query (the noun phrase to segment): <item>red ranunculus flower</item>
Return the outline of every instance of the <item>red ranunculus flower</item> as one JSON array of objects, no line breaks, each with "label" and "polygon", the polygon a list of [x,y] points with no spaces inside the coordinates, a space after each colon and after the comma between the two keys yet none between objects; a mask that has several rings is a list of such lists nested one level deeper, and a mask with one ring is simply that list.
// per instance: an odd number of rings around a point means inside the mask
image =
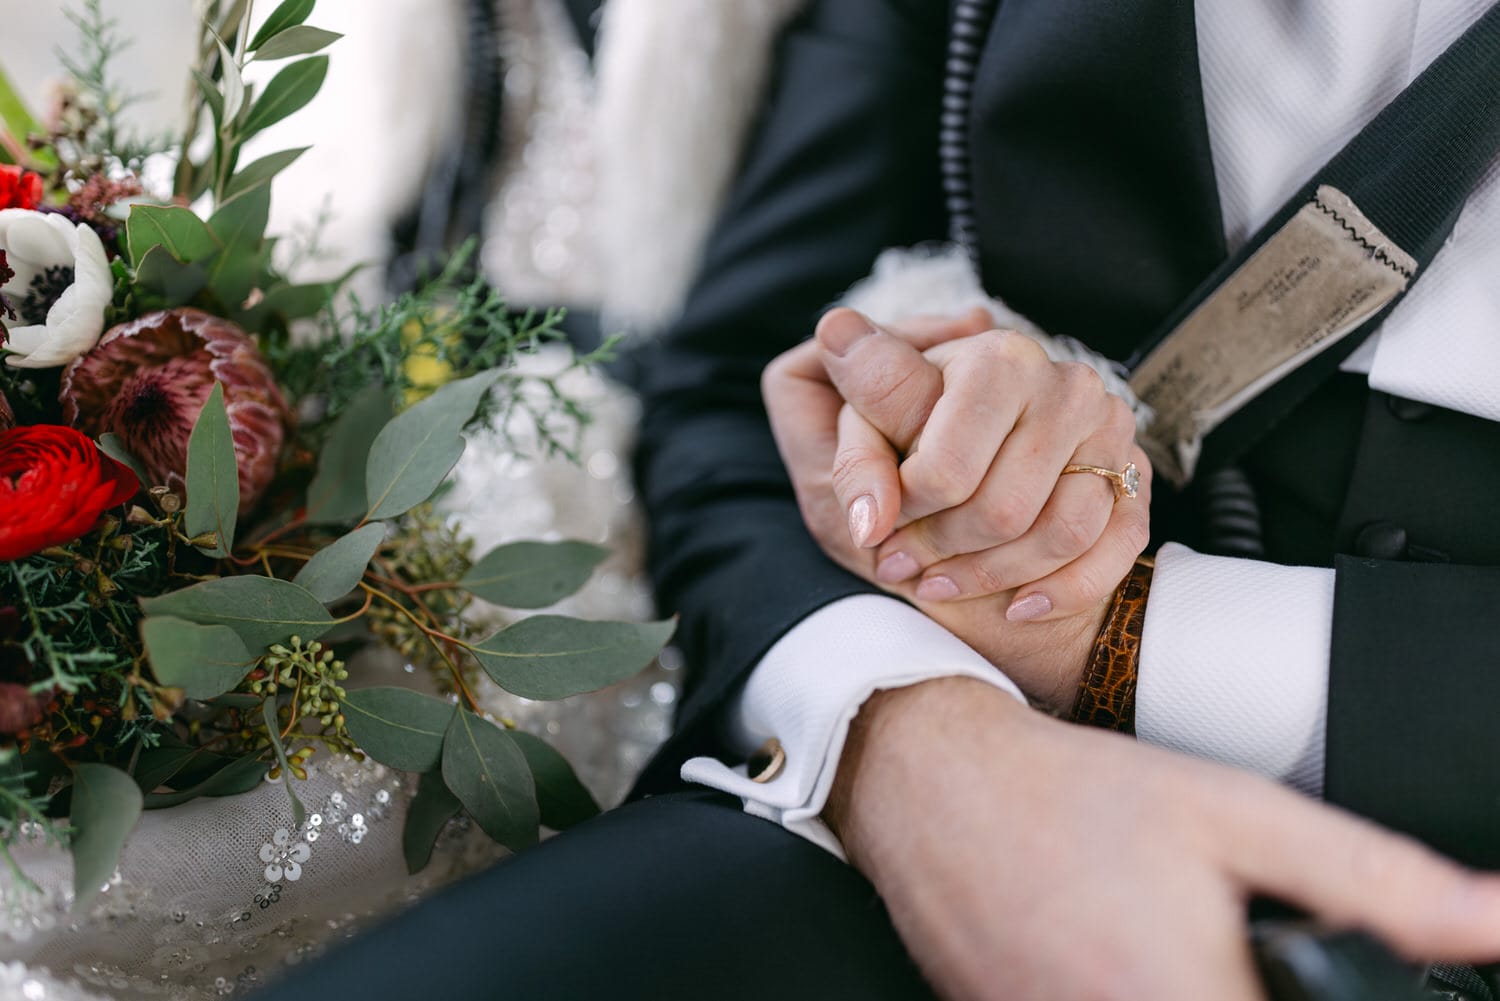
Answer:
[{"label": "red ranunculus flower", "polygon": [[180,308],[150,314],[108,330],[94,348],[65,368],[60,394],[67,422],[93,436],[111,432],[119,436],[127,450],[143,463],[154,483],[185,493],[186,459],[191,430],[216,382],[222,383],[238,468],[242,516],[252,508],[273,479],[291,416],[288,406],[254,340],[237,325],[196,309]]},{"label": "red ranunculus flower", "polygon": [[90,531],[102,513],[129,500],[140,489],[136,475],[129,468],[102,453],[91,439],[74,429],[52,425],[33,425],[0,431],[0,561],[18,560],[48,547],[72,541]]},{"label": "red ranunculus flower", "polygon": [[44,193],[42,177],[15,165],[0,165],[0,209],[15,208],[32,210],[41,203]]}]

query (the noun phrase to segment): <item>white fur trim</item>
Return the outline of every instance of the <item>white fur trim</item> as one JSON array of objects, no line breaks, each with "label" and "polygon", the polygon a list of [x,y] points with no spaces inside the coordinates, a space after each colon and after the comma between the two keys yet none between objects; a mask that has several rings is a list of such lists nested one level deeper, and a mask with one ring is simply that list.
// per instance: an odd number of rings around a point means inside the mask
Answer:
[{"label": "white fur trim", "polygon": [[1036,340],[1053,361],[1074,361],[1087,365],[1101,376],[1109,390],[1129,402],[1136,417],[1138,430],[1145,431],[1154,415],[1151,409],[1131,392],[1122,366],[1071,338],[1052,336],[999,299],[986,295],[964,249],[955,245],[930,245],[912,248],[894,248],[884,251],[876,261],[871,275],[850,288],[840,304],[859,310],[878,323],[893,323],[916,316],[959,316],[978,306],[988,310],[996,326],[1016,330]]},{"label": "white fur trim", "polygon": [[807,0],[611,0],[605,5],[596,60],[598,104],[598,236],[603,272],[603,311],[606,328],[653,329],[674,319],[698,266],[703,244],[738,165],[746,131],[759,108],[776,36]]}]

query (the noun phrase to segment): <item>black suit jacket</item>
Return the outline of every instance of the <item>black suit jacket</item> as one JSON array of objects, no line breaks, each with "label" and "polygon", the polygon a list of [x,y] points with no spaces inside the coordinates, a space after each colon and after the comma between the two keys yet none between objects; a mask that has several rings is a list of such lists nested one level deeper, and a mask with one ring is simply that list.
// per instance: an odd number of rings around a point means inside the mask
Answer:
[{"label": "black suit jacket", "polygon": [[[758,383],[766,362],[808,336],[822,310],[869,269],[881,249],[946,238],[949,226],[937,156],[952,5],[926,0],[816,0],[781,41],[773,87],[680,323],[632,359],[645,408],[636,472],[650,521],[650,564],[662,609],[683,616],[678,640],[694,672],[676,736],[641,778],[643,793],[670,788],[685,757],[716,752],[716,713],[773,642],[806,616],[834,599],[874,590],[827,561],[807,535],[768,428]],[[1327,763],[1327,797],[1476,863],[1500,866],[1500,726],[1488,710],[1500,702],[1500,535],[1493,518],[1500,493],[1500,425],[1371,392],[1362,377],[1336,376],[1241,459],[1265,511],[1268,559],[1337,567]],[[985,286],[1053,334],[1070,335],[1114,358],[1127,357],[1226,255],[1202,104],[1191,0],[1003,0],[985,34],[966,122],[973,216]],[[1157,539],[1199,544],[1199,500],[1191,491],[1153,503]]]}]

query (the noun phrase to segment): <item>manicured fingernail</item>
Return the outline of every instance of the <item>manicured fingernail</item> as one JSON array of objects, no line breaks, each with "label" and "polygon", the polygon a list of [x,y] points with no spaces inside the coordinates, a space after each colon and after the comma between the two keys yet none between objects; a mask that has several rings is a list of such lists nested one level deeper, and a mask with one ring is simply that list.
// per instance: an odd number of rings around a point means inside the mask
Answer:
[{"label": "manicured fingernail", "polygon": [[873,495],[861,495],[852,502],[848,510],[848,526],[854,544],[860,548],[866,548],[875,528],[877,510]]},{"label": "manicured fingernail", "polygon": [[1022,622],[1031,621],[1046,615],[1052,611],[1053,607],[1051,600],[1044,593],[1036,592],[1018,598],[1010,604],[1006,612],[1006,619],[1013,622]]},{"label": "manicured fingernail", "polygon": [[876,580],[885,584],[895,584],[903,582],[917,575],[921,569],[915,559],[903,552],[896,552],[882,559],[876,567]]},{"label": "manicured fingernail", "polygon": [[916,593],[917,598],[924,601],[940,601],[951,600],[958,597],[961,593],[957,584],[949,577],[940,575],[923,580],[917,588]]},{"label": "manicured fingernail", "polygon": [[875,332],[873,326],[860,314],[851,311],[819,324],[817,331],[817,338],[822,346],[836,356],[843,357],[860,340]]}]

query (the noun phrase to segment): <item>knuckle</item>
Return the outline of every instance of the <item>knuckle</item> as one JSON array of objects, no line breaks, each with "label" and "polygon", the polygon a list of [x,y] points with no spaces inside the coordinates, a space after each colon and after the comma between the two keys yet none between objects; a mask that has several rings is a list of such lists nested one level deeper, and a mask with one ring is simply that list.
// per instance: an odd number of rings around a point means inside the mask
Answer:
[{"label": "knuckle", "polygon": [[1077,556],[1087,551],[1099,539],[1099,526],[1096,520],[1083,510],[1066,510],[1058,513],[1050,525],[1049,534],[1059,552],[1066,556]]},{"label": "knuckle", "polygon": [[1132,560],[1146,550],[1150,542],[1149,520],[1144,517],[1126,519],[1119,525],[1118,532],[1119,544]]},{"label": "knuckle", "polygon": [[1009,490],[991,492],[985,496],[979,512],[985,526],[994,534],[997,544],[1014,540],[1024,534],[1034,520],[1030,502],[1025,495]]},{"label": "knuckle", "polygon": [[910,460],[902,484],[920,499],[941,509],[956,507],[971,497],[981,478],[973,472],[969,458],[951,447],[936,444],[926,445]]},{"label": "knuckle", "polygon": [[1128,402],[1118,395],[1109,392],[1107,405],[1106,426],[1110,432],[1127,441],[1133,441],[1136,433],[1136,420],[1135,415]]},{"label": "knuckle", "polygon": [[969,569],[973,580],[976,595],[996,594],[1009,589],[1010,585],[1008,579],[985,559],[975,559]]},{"label": "knuckle", "polygon": [[831,480],[835,493],[842,494],[857,488],[873,476],[875,460],[866,450],[858,448],[845,448],[836,453],[831,474]]},{"label": "knuckle", "polygon": [[1102,377],[1091,367],[1081,362],[1069,361],[1057,363],[1057,376],[1067,396],[1074,401],[1093,401],[1107,394]]},{"label": "knuckle", "polygon": [[1106,572],[1094,565],[1083,565],[1072,568],[1065,576],[1065,586],[1058,589],[1067,592],[1075,603],[1081,607],[1097,602],[1112,594],[1118,584],[1117,580],[1109,580]]}]

